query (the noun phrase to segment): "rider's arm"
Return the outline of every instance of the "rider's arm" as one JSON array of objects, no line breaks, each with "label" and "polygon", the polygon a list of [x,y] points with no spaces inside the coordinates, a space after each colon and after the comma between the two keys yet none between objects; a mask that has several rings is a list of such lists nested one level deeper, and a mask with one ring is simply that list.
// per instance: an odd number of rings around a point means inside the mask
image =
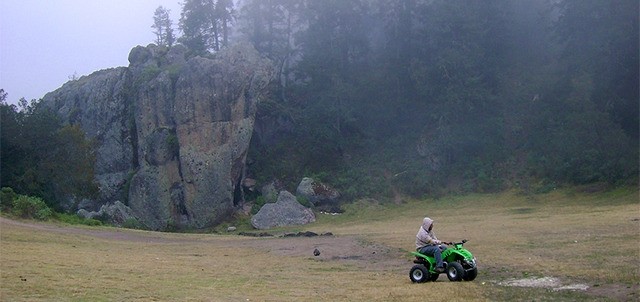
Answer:
[{"label": "rider's arm", "polygon": [[433,235],[421,228],[417,235],[417,245],[425,246],[428,245],[436,245],[441,244],[441,241],[439,240]]}]

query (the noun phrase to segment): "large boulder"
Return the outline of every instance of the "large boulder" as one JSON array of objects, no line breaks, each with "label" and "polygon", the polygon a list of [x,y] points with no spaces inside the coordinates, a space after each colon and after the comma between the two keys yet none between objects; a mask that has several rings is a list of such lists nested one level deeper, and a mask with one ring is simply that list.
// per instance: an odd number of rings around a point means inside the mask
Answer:
[{"label": "large boulder", "polygon": [[241,204],[234,193],[241,189],[247,152],[254,128],[257,105],[272,77],[272,65],[248,44],[239,44],[220,51],[210,57],[186,57],[186,49],[179,45],[169,49],[151,44],[146,47],[138,46],[131,51],[129,58],[130,66],[96,72],[65,84],[59,89],[46,95],[42,103],[57,112],[65,123],[79,125],[96,144],[96,179],[100,188],[99,196],[91,206],[91,210],[115,200],[123,200],[143,225],[155,230],[179,228],[203,228],[218,224]]},{"label": "large boulder", "polygon": [[328,185],[314,180],[314,179],[305,177],[299,184],[296,191],[296,195],[306,199],[314,205],[319,210],[333,212],[341,212],[339,201],[340,195],[339,191]]},{"label": "large boulder", "polygon": [[266,203],[251,219],[251,223],[255,229],[267,229],[275,227],[295,225],[302,225],[315,222],[315,215],[311,209],[305,207],[298,202],[295,196],[287,191],[281,191],[276,202],[274,203]]}]

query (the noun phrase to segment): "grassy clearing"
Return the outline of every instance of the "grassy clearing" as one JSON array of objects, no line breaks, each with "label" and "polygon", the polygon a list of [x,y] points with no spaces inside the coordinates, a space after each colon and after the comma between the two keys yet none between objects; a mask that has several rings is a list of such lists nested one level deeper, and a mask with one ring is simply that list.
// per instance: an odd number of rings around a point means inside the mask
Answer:
[{"label": "grassy clearing", "polygon": [[[565,283],[584,283],[593,288],[623,288],[625,292],[636,292],[632,297],[638,297],[638,286],[640,282],[640,268],[637,264],[640,254],[640,203],[637,189],[619,189],[614,191],[595,194],[583,194],[570,191],[560,191],[542,195],[524,196],[513,193],[462,196],[433,200],[409,201],[401,206],[369,206],[355,214],[347,214],[343,217],[322,216],[316,230],[330,227],[337,233],[361,234],[370,240],[409,251],[413,249],[413,238],[408,234],[415,234],[423,217],[428,216],[436,220],[435,230],[440,239],[451,241],[470,239],[466,246],[480,261],[479,275],[474,284],[494,284],[508,279],[541,276],[559,277]],[[577,292],[551,292],[547,289],[531,289],[492,287],[477,289],[491,299],[518,299],[544,300],[547,295],[551,299],[563,299],[566,295],[568,300],[588,298]],[[627,297],[614,297],[614,300]],[[607,298],[600,295],[597,299]]]},{"label": "grassy clearing", "polygon": [[[319,215],[317,224],[284,230],[308,230],[320,233],[330,231],[340,238],[356,237],[360,245],[377,244],[387,246],[391,252],[385,255],[393,264],[367,265],[366,258],[353,262],[325,259],[321,260],[305,254],[290,255],[273,252],[289,244],[293,248],[315,239],[275,239],[203,234],[170,234],[85,226],[64,227],[46,224],[26,225],[4,221],[0,226],[0,301],[296,301],[308,299],[330,301],[422,301],[427,297],[438,297],[451,301],[514,300],[532,301],[626,299],[637,298],[632,287],[640,283],[638,267],[640,216],[637,189],[587,195],[565,191],[533,196],[522,196],[511,193],[495,195],[472,195],[434,200],[408,201],[400,206],[361,204],[349,208],[345,214],[337,216]],[[443,276],[435,283],[411,284],[407,273],[412,264],[405,251],[412,250],[415,233],[425,214],[436,220],[436,233],[443,240],[469,239],[467,246],[481,262],[478,278],[473,282],[451,283]],[[583,283],[592,288],[588,292],[501,286],[500,281],[534,276],[558,277],[564,284]],[[338,249],[342,246],[325,246],[322,250]]]}]

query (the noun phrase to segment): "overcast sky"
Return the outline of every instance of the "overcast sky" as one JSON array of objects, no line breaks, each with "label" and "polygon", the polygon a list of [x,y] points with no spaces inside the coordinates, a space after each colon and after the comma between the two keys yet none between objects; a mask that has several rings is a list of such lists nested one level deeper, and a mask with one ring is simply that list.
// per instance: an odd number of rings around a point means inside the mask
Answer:
[{"label": "overcast sky", "polygon": [[151,44],[155,38],[152,27],[154,10],[160,5],[171,10],[171,15],[176,31],[180,13],[179,0],[0,0],[0,87],[7,92],[9,103],[16,103],[22,96],[28,100],[41,98],[47,93],[60,87],[74,74],[79,77],[103,69],[121,66],[128,66],[128,54],[134,46]]}]

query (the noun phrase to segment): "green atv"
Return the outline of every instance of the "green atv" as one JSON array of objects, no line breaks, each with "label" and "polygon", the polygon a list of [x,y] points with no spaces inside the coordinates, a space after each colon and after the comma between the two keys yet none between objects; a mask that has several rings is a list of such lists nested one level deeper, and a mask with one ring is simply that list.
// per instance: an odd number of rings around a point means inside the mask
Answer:
[{"label": "green atv", "polygon": [[[477,275],[477,267],[476,258],[462,245],[468,241],[463,239],[461,243],[442,243],[452,246],[442,252],[442,258],[445,265],[445,272],[450,281],[471,281],[475,279]],[[430,281],[437,281],[439,274],[436,270],[436,261],[434,257],[425,255],[418,252],[410,252],[416,257],[414,261],[415,265],[411,268],[409,276],[412,282],[419,283]]]}]

